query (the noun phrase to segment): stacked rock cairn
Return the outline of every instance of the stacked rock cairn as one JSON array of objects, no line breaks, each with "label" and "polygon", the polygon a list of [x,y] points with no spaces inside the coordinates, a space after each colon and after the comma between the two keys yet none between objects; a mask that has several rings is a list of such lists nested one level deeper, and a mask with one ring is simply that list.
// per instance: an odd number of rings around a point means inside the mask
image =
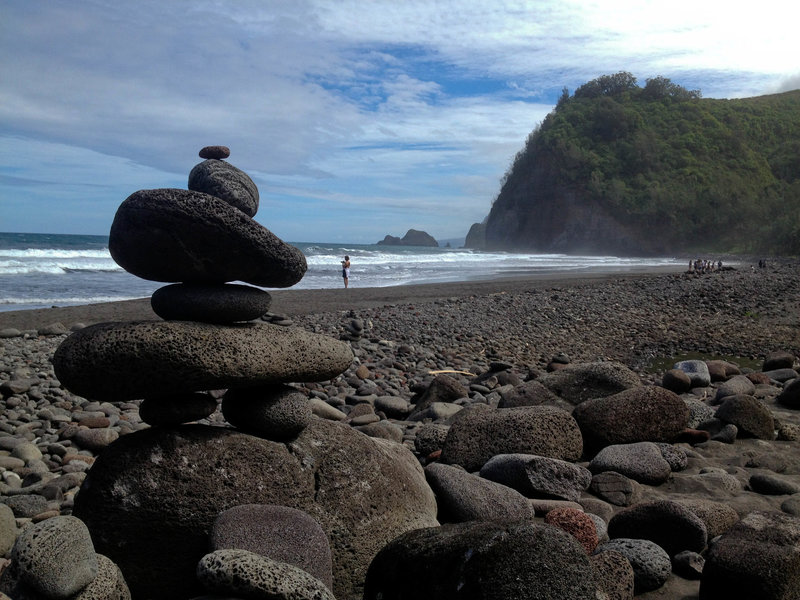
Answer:
[{"label": "stacked rock cairn", "polygon": [[[296,284],[308,269],[304,255],[254,220],[259,204],[258,188],[248,175],[224,160],[231,154],[225,146],[207,146],[200,151],[201,162],[190,171],[188,189],[157,189],[136,191],[120,205],[110,230],[109,249],[114,260],[129,273],[145,279],[169,283],[155,292],[151,299],[152,310],[164,320],[101,323],[76,331],[62,342],[52,359],[57,377],[68,390],[83,397],[115,403],[141,399],[140,417],[151,426],[173,426],[205,419],[217,411],[220,396],[223,419],[239,430],[274,441],[290,440],[312,421],[309,399],[287,383],[329,380],[347,370],[354,358],[349,344],[303,330],[263,321],[271,303],[271,295],[260,287],[283,288]],[[14,547],[11,567],[4,575],[2,588],[16,597],[79,598],[131,598],[121,573],[107,558],[91,551],[91,539],[84,523],[70,516],[51,519],[34,526]],[[61,574],[42,573],[40,556],[52,554],[59,544],[80,549],[85,560],[77,567],[71,554]],[[320,598],[332,596],[323,585]]]}]

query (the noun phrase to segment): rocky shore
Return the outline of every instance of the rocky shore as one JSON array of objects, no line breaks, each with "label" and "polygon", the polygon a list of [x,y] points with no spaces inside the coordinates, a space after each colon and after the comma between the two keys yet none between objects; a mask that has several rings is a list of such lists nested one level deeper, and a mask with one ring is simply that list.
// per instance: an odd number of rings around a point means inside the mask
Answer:
[{"label": "rocky shore", "polygon": [[[330,301],[324,312],[280,310],[292,306],[292,290],[278,293],[266,320],[344,340],[350,344],[356,360],[344,373],[327,382],[294,384],[310,399],[316,420],[341,422],[367,435],[403,444],[415,456],[436,494],[440,522],[461,522],[478,510],[452,490],[475,483],[454,483],[453,463],[481,475],[476,481],[494,481],[522,492],[533,522],[545,521],[553,508],[567,510],[566,520],[575,525],[568,508],[592,516],[595,534],[601,541],[610,525],[612,541],[600,547],[622,553],[634,566],[637,598],[698,598],[703,560],[711,559],[710,541],[739,521],[800,513],[800,461],[797,457],[800,417],[789,401],[775,401],[797,376],[795,359],[800,352],[800,264],[786,261],[753,271],[748,267],[702,275],[676,274],[435,286],[420,295],[403,288],[380,292],[380,298],[359,305],[357,288]],[[1,550],[8,558],[16,538],[34,524],[71,513],[82,482],[108,446],[134,432],[150,429],[139,414],[140,400],[114,403],[84,399],[64,389],[53,373],[52,356],[69,331],[98,319],[96,307],[73,307],[66,322],[61,309],[2,314],[0,337],[0,440]],[[635,409],[620,412],[618,419],[646,419],[644,389],[676,394],[689,409],[689,420],[667,435],[673,443],[659,451],[670,465],[665,472],[648,445],[632,458],[565,450],[563,439],[558,441],[559,458],[574,470],[565,489],[555,489],[529,475],[538,470],[526,459],[505,458],[497,465],[458,445],[454,429],[466,429],[464,446],[499,444],[488,455],[557,457],[551,451],[520,448],[498,432],[520,426],[509,421],[487,441],[467,429],[476,407],[552,406],[574,412],[585,442],[592,423],[590,404],[600,397],[634,394]],[[698,519],[673,515],[674,505],[694,507],[706,529],[701,541],[683,543],[679,528]],[[651,539],[668,534],[657,548],[626,548],[623,542],[643,523],[656,523]],[[750,398],[726,409],[728,413],[753,412],[761,430],[741,416],[714,417],[728,396]],[[708,369],[708,380],[693,379],[693,365],[676,374],[671,368],[676,361],[694,358]],[[663,574],[641,573],[632,557],[654,552]],[[762,372],[764,358],[784,352],[782,366]],[[218,410],[198,423],[230,429]],[[145,303],[130,303],[140,319],[156,319]],[[607,449],[639,445],[622,437],[599,444]],[[797,538],[800,526],[793,521],[770,526],[784,528],[791,539]],[[667,423],[662,398],[652,419]],[[373,579],[372,588],[397,585],[385,568],[386,584]],[[797,564],[796,550],[785,548],[787,565]],[[517,470],[528,474],[522,487],[509,474]],[[414,560],[397,550],[400,562]],[[641,472],[654,461],[656,472]],[[703,597],[721,597],[710,592],[709,582]]]}]

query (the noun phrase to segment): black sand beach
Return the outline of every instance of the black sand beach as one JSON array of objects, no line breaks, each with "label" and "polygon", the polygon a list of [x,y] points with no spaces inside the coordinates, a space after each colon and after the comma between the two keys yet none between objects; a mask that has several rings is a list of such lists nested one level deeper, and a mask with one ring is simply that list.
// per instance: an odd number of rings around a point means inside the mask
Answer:
[{"label": "black sand beach", "polygon": [[[701,275],[681,273],[627,273],[531,278],[364,289],[274,291],[270,312],[286,316],[294,326],[339,339],[349,339],[356,357],[352,366],[333,381],[297,385],[311,398],[324,402],[356,430],[364,423],[382,423],[425,465],[433,459],[415,445],[418,432],[428,424],[451,423],[445,418],[413,421],[364,408],[386,396],[410,407],[442,372],[470,389],[471,401],[493,405],[509,390],[497,377],[477,383],[476,376],[503,364],[513,382],[544,377],[553,358],[575,364],[609,360],[632,369],[644,384],[661,384],[664,373],[678,357],[725,358],[745,371],[759,370],[766,355],[779,350],[800,357],[800,262],[772,261],[767,269],[744,267]],[[77,397],[61,388],[52,371],[51,355],[67,335],[43,335],[49,325],[157,319],[146,298],[125,302],[0,313],[0,384],[5,385],[0,426],[9,449],[14,441],[38,440],[44,456],[20,467],[9,461],[0,496],[14,505],[19,526],[71,512],[80,482],[108,441],[149,427],[139,418],[137,401],[114,406]],[[797,451],[800,435],[800,412],[775,402],[785,383],[764,378],[752,394],[773,414],[777,440],[740,438],[676,444],[687,459],[681,470],[659,485],[635,484],[635,502],[666,500],[723,504],[742,517],[755,510],[800,514],[800,462]],[[30,484],[30,464],[41,464],[66,487],[24,514],[20,496],[27,489],[32,497],[46,483]],[[637,598],[698,599],[699,580],[673,574],[662,587]],[[711,409],[719,382],[681,394],[687,404],[701,403]],[[604,514],[605,521],[625,507],[599,500],[586,491],[580,501]],[[750,479],[756,475],[779,480],[787,486],[777,492],[756,488]],[[219,426],[222,416],[218,413],[201,422]],[[89,434],[96,446],[82,445]],[[545,501],[537,511],[549,509]],[[588,466],[588,455],[579,465]]]}]

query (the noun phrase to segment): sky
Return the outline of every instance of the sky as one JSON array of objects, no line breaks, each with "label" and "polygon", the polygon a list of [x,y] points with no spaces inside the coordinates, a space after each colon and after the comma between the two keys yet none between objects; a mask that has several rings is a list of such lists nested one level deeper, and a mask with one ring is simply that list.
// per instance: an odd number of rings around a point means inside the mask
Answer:
[{"label": "sky", "polygon": [[374,243],[388,234],[402,237],[409,228],[422,229],[439,240],[461,238],[488,214],[503,176],[528,135],[552,109],[565,86],[570,91],[599,76],[628,70],[643,87],[648,78],[662,76],[711,98],[750,97],[800,88],[800,45],[795,34],[800,4],[786,1],[642,0],[419,1],[415,0],[0,0],[0,167],[0,231],[107,235],[118,205],[137,189],[184,187],[202,146],[223,144],[231,149],[230,163],[246,172],[258,186],[261,204],[255,219],[286,241]]}]

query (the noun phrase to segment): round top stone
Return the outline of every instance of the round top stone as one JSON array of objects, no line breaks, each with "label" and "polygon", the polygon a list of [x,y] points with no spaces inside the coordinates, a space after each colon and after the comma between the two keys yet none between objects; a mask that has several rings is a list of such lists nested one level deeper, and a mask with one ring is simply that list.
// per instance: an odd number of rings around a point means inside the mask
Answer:
[{"label": "round top stone", "polygon": [[230,157],[230,149],[225,146],[206,146],[200,150],[199,157],[205,159],[224,159]]}]

